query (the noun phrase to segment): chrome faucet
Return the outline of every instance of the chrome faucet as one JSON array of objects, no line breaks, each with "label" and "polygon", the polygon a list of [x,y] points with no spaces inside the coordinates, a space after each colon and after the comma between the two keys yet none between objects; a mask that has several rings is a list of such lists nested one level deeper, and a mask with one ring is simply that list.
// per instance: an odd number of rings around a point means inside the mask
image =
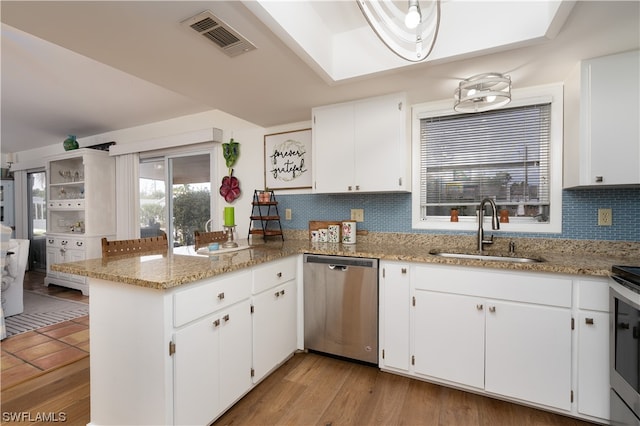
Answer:
[{"label": "chrome faucet", "polygon": [[486,240],[484,238],[483,221],[485,204],[488,203],[491,205],[492,211],[492,230],[500,230],[497,208],[494,201],[489,198],[484,198],[481,202],[479,208],[479,218],[478,216],[479,223],[477,237],[477,248],[481,253],[484,249],[484,244],[493,244],[493,234],[490,239]]}]

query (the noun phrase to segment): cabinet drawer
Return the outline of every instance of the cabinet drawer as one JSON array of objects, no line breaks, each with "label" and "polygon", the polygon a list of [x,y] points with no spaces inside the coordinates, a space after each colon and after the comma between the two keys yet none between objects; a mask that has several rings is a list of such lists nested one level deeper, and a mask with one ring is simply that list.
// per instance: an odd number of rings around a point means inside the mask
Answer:
[{"label": "cabinet drawer", "polygon": [[183,290],[177,292],[174,296],[174,326],[178,327],[203,316],[247,298],[250,297],[251,283],[251,272],[246,271],[227,274],[220,278],[215,278],[208,282]]},{"label": "cabinet drawer", "polygon": [[522,272],[488,271],[475,268],[449,267],[437,266],[415,266],[412,277],[415,289],[419,289],[514,301],[562,307],[572,307],[572,280],[555,276]]},{"label": "cabinet drawer", "polygon": [[252,294],[256,294],[280,284],[286,282],[295,278],[296,274],[297,256],[293,256],[284,259],[264,264],[253,269],[253,287]]},{"label": "cabinet drawer", "polygon": [[84,200],[58,200],[54,201],[48,201],[48,207],[52,209],[84,209]]},{"label": "cabinet drawer", "polygon": [[85,249],[85,244],[84,240],[76,238],[56,237],[46,237],[46,243],[48,247],[60,248],[73,249]]},{"label": "cabinet drawer", "polygon": [[609,312],[609,286],[606,280],[601,281],[589,280],[577,280],[576,282],[578,295],[578,308],[581,309]]}]

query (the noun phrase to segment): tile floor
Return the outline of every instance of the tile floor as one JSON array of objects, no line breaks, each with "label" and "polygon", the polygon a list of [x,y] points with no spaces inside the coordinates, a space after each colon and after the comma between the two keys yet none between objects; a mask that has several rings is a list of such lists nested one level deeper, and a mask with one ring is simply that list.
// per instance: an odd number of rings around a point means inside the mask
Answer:
[{"label": "tile floor", "polygon": [[[89,356],[89,315],[9,337],[0,343],[1,351],[1,384],[4,389],[51,370]],[[72,300],[88,303],[88,296],[83,296],[80,291],[57,286],[44,287],[44,274],[33,272],[25,273],[24,288],[30,290]]]}]

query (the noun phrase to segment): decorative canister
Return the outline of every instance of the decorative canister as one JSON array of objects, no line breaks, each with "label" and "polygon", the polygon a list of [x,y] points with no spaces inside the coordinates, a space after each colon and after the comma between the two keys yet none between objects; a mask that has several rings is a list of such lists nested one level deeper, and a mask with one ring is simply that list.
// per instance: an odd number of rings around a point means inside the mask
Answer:
[{"label": "decorative canister", "polygon": [[356,222],[348,222],[342,222],[342,244],[356,244]]},{"label": "decorative canister", "polygon": [[64,140],[63,145],[63,146],[66,152],[67,151],[77,149],[79,148],[79,145],[76,139],[76,135],[69,135],[67,139]]},{"label": "decorative canister", "polygon": [[311,233],[311,241],[314,242],[319,242],[319,231],[317,230],[312,230]]},{"label": "decorative canister", "polygon": [[499,222],[502,223],[509,223],[509,210],[505,209],[499,211]]},{"label": "decorative canister", "polygon": [[332,225],[328,225],[328,242],[334,243],[338,243],[340,240],[340,226],[336,224]]},{"label": "decorative canister", "polygon": [[325,228],[323,228],[318,230],[319,232],[319,242],[327,242],[328,240],[328,230]]},{"label": "decorative canister", "polygon": [[270,201],[270,199],[271,193],[267,191],[264,191],[259,193],[259,202],[264,203],[266,203]]}]

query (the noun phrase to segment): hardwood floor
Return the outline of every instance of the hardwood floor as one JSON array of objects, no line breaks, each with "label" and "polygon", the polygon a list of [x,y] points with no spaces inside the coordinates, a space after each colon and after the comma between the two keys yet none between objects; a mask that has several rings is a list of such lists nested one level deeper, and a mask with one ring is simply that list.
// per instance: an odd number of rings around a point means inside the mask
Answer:
[{"label": "hardwood floor", "polygon": [[575,426],[592,424],[538,410],[383,372],[374,367],[348,362],[314,354],[301,353],[296,355],[270,376],[220,418],[214,425],[363,425],[557,425]]},{"label": "hardwood floor", "polygon": [[25,274],[23,285],[24,290],[27,290],[42,294],[53,296],[79,302],[89,303],[89,296],[84,296],[80,290],[76,290],[56,285],[45,286],[44,283],[45,273],[32,271],[27,271]]},{"label": "hardwood floor", "polygon": [[[545,425],[578,426],[591,424],[574,419],[477,395],[382,372],[377,368],[312,354],[299,353],[294,356],[240,401],[218,420],[215,425],[440,425],[492,425]],[[38,416],[64,416],[66,425],[84,425],[90,421],[89,380],[89,358],[81,360],[13,387],[2,393],[2,416],[24,416],[17,421],[10,421],[9,417],[3,418],[2,424],[38,424]]]},{"label": "hardwood floor", "polygon": [[2,425],[9,425],[53,424],[58,423],[70,425],[87,425],[90,419],[89,380],[89,357],[85,358],[29,380],[2,391],[1,399]]},{"label": "hardwood floor", "polygon": [[[591,424],[571,418],[391,374],[382,372],[376,368],[314,354],[298,353],[241,400],[217,421],[215,425],[419,425],[493,425],[519,425],[578,426]],[[2,387],[1,400],[2,424],[39,424],[57,422],[72,425],[86,425],[90,420],[89,356],[79,360],[40,374],[10,387]],[[87,299],[78,292],[52,286],[46,288],[37,286],[41,279],[33,274],[30,289],[82,301]]]}]

